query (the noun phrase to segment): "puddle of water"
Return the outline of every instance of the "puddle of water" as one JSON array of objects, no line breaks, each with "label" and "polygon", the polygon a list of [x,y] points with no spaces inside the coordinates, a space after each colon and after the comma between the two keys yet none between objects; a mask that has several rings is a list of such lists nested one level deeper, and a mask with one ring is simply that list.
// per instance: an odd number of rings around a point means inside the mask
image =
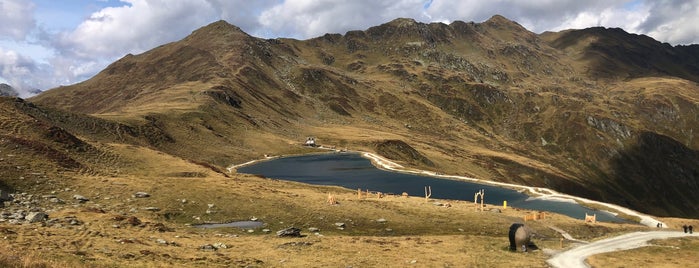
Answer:
[{"label": "puddle of water", "polygon": [[192,225],[193,227],[200,228],[207,228],[205,229],[214,228],[226,228],[233,227],[238,228],[249,229],[261,227],[265,224],[264,223],[259,221],[234,221],[236,222],[224,223],[214,223],[202,224]]}]

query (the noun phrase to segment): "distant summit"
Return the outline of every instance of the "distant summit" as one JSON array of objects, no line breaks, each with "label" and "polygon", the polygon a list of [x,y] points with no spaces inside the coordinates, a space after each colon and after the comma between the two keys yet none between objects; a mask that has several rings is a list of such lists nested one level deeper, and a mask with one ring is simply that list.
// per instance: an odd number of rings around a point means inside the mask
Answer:
[{"label": "distant summit", "polygon": [[[21,95],[19,91],[13,87],[9,85],[4,83],[0,83],[0,96],[4,96],[17,97]],[[41,90],[37,89],[30,89],[26,92],[28,96],[20,96],[23,97],[30,97],[38,94],[42,92]]]},{"label": "distant summit", "polygon": [[16,90],[11,86],[7,84],[3,83],[0,83],[0,96],[9,96],[14,97],[18,96],[18,94]]}]

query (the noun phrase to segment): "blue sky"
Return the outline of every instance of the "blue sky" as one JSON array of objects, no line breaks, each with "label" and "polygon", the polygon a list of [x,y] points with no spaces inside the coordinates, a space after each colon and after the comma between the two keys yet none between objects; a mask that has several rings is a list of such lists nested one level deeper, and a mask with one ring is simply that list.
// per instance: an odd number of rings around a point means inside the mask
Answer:
[{"label": "blue sky", "polygon": [[183,38],[194,30],[214,21],[223,19],[254,36],[266,38],[286,37],[305,39],[329,33],[344,33],[350,30],[362,30],[403,16],[423,22],[484,21],[497,13],[518,22],[534,33],[595,26],[620,27],[629,32],[648,35],[660,41],[675,45],[699,43],[699,0],[585,0],[494,0],[490,1],[472,0],[352,0],[129,0],[0,0],[0,71],[0,83],[7,83],[18,89],[22,97],[28,97],[27,89],[34,88],[45,90],[82,81],[92,76],[117,59],[129,53],[138,54],[162,44]]}]

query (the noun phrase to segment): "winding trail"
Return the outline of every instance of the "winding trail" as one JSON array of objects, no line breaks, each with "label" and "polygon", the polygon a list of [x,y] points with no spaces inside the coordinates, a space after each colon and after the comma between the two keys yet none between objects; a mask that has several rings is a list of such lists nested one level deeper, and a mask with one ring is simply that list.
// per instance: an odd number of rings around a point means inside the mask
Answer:
[{"label": "winding trail", "polygon": [[569,241],[586,244],[590,242],[576,239],[572,237],[569,233],[561,229],[554,226],[549,226],[547,227],[559,233],[563,236],[563,238]]},{"label": "winding trail", "polygon": [[591,267],[584,261],[590,256],[602,253],[624,250],[648,246],[647,241],[657,239],[664,239],[688,236],[699,237],[699,234],[688,234],[676,231],[651,231],[647,232],[635,232],[597,241],[579,246],[555,255],[546,262],[553,267],[570,268],[584,268]]}]

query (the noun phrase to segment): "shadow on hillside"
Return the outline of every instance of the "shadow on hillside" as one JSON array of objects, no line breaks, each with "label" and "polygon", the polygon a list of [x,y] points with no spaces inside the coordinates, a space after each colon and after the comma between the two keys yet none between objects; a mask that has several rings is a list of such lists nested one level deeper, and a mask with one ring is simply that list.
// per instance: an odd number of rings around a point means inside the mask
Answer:
[{"label": "shadow on hillside", "polygon": [[617,187],[617,189],[626,194],[615,194],[607,196],[612,202],[625,205],[636,210],[658,216],[693,217],[699,217],[699,151],[693,150],[672,138],[651,132],[640,133],[636,146],[621,152],[611,160],[612,175],[610,183]]},{"label": "shadow on hillside", "polygon": [[5,182],[1,181],[0,182],[0,191],[10,193],[14,193],[16,191],[15,188],[12,187],[6,184]]}]

